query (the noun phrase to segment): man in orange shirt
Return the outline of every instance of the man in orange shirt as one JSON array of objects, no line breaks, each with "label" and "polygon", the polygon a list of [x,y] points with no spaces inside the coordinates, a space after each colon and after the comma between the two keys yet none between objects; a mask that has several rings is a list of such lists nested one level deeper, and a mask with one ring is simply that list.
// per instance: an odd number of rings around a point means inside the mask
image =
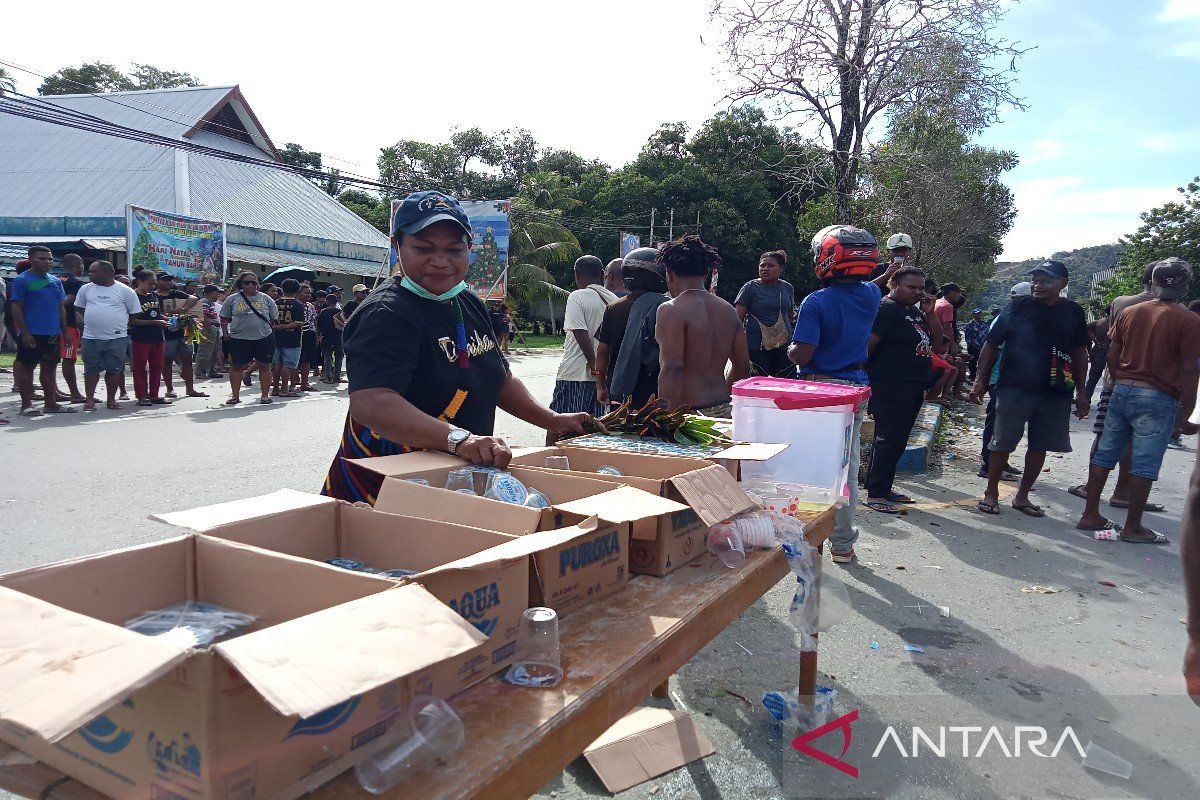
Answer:
[{"label": "man in orange shirt", "polygon": [[[1170,258],[1154,263],[1151,279],[1152,300],[1128,307],[1117,316],[1109,335],[1111,341],[1107,363],[1114,383],[1103,431],[1091,460],[1087,490],[1087,505],[1076,527],[1083,530],[1117,529],[1123,542],[1165,544],[1168,538],[1142,525],[1142,516],[1152,483],[1156,480],[1180,409],[1187,417],[1195,405],[1200,359],[1200,318],[1177,302],[1188,293],[1192,278],[1192,266],[1182,259]],[[1125,525],[1119,527],[1099,514],[1099,503],[1107,476],[1132,444],[1132,461],[1129,478],[1130,500]],[[1196,424],[1184,423],[1184,432],[1195,433]]]}]

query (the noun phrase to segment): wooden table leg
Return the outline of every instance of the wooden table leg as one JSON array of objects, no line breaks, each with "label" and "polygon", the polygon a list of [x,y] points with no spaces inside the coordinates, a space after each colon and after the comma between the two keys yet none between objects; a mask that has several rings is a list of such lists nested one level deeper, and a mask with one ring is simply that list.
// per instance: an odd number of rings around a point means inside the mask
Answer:
[{"label": "wooden table leg", "polygon": [[656,698],[668,698],[669,685],[668,681],[664,681],[663,683],[653,689],[652,696]]},{"label": "wooden table leg", "polygon": [[[817,675],[818,652],[814,650],[810,652],[800,652],[798,694],[801,702],[811,705],[815,694]],[[824,542],[817,546],[816,557],[819,565],[823,552]],[[818,579],[815,598],[819,604],[820,597],[820,583]],[[814,640],[818,639],[818,634],[814,633]]]}]

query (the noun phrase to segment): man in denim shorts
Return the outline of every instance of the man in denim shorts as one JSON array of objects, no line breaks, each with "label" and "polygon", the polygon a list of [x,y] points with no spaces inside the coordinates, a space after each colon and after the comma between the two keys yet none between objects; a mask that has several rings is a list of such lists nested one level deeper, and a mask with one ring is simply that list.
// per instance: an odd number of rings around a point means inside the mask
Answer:
[{"label": "man in denim shorts", "polygon": [[[1089,531],[1116,529],[1124,542],[1166,544],[1167,537],[1142,525],[1142,517],[1152,484],[1156,480],[1180,409],[1189,417],[1195,403],[1200,352],[1200,318],[1177,302],[1188,293],[1192,278],[1192,266],[1179,258],[1169,258],[1152,264],[1151,290],[1154,299],[1127,308],[1117,317],[1110,332],[1111,341],[1107,363],[1113,383],[1103,430],[1090,463],[1086,506],[1076,528]],[[1129,505],[1124,526],[1117,525],[1099,514],[1099,501],[1109,474],[1129,448],[1132,454],[1129,476]],[[1184,422],[1184,432],[1194,433],[1196,425]]]}]

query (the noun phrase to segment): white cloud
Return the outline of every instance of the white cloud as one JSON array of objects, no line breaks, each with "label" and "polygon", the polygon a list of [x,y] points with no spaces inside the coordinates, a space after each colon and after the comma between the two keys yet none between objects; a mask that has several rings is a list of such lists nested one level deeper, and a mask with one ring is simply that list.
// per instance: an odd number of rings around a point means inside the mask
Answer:
[{"label": "white cloud", "polygon": [[1167,0],[1163,11],[1159,13],[1159,18],[1163,21],[1171,22],[1189,18],[1200,18],[1200,0]]},{"label": "white cloud", "polygon": [[1140,142],[1143,147],[1162,153],[1178,153],[1195,152],[1200,149],[1200,130],[1178,132],[1165,132],[1144,137]]},{"label": "white cloud", "polygon": [[1020,153],[1021,164],[1026,165],[1055,160],[1063,155],[1063,142],[1049,138],[1032,142],[1033,153]]},{"label": "white cloud", "polygon": [[1134,231],[1140,223],[1139,213],[1177,198],[1175,186],[1138,186],[1093,188],[1077,177],[1061,176],[1051,178],[1014,182],[1012,186],[1018,213],[1014,227],[1004,239],[1004,250],[1000,260],[1015,261],[1085,246],[1115,242],[1121,237]]}]

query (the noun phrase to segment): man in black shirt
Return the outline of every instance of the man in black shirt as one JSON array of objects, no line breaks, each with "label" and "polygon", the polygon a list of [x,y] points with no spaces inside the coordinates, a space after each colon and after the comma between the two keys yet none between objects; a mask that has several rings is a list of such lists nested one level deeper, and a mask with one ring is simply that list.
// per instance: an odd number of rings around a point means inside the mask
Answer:
[{"label": "man in black shirt", "polygon": [[343,319],[348,320],[355,309],[366,299],[369,294],[369,290],[366,285],[361,283],[355,285],[352,289],[354,298],[343,305],[342,310]]},{"label": "man in black shirt", "polygon": [[[62,338],[60,350],[62,375],[67,386],[70,403],[84,403],[87,399],[79,392],[76,373],[76,362],[81,346],[81,333],[74,304],[78,290],[86,284],[81,278],[84,271],[83,259],[77,254],[65,254],[62,259],[64,274],[62,281],[64,291],[66,296],[63,302],[66,310],[68,329]],[[64,394],[56,390],[56,395]]]},{"label": "man in black shirt", "polygon": [[342,310],[338,304],[337,296],[329,293],[325,299],[323,308],[319,310],[316,323],[318,336],[320,337],[323,368],[321,382],[337,385],[341,383],[342,363],[343,359],[341,317]]},{"label": "man in black shirt", "polygon": [[164,311],[168,318],[177,317],[174,328],[168,327],[164,333],[162,376],[167,398],[175,398],[177,395],[173,388],[173,363],[178,360],[185,387],[187,397],[208,397],[207,393],[197,391],[194,387],[194,356],[191,342],[186,340],[178,318],[185,314],[198,317],[203,325],[203,311],[199,298],[175,288],[175,276],[168,272],[162,271],[157,274],[157,293],[163,301]]},{"label": "man in black shirt", "polygon": [[289,397],[300,396],[299,368],[305,311],[304,304],[295,297],[301,287],[299,281],[290,278],[284,280],[281,285],[282,295],[277,303],[278,311],[278,321],[273,325],[276,348],[273,369],[273,393],[279,396]]},{"label": "man in black shirt", "polygon": [[1030,516],[1045,517],[1044,510],[1030,502],[1029,492],[1042,470],[1047,452],[1071,452],[1069,425],[1072,402],[1080,419],[1086,418],[1091,407],[1085,392],[1088,363],[1088,337],[1085,314],[1079,305],[1061,295],[1067,284],[1068,271],[1060,261],[1046,260],[1030,271],[1031,297],[1014,299],[1000,314],[993,325],[979,358],[976,381],[970,396],[973,402],[981,403],[999,347],[1003,344],[1004,354],[996,387],[996,428],[989,446],[988,485],[978,505],[980,512],[998,514],[998,485],[1010,454],[1016,448],[1028,424],[1028,449],[1021,481],[1012,502],[1014,508]]},{"label": "man in black shirt", "polygon": [[941,345],[942,329],[934,312],[934,298],[925,293],[925,274],[914,267],[902,267],[891,277],[891,291],[882,301],[874,322],[868,345],[869,358],[866,367],[872,389],[868,409],[875,422],[875,431],[866,484],[868,495],[866,506],[882,513],[897,513],[894,503],[911,503],[913,499],[892,490],[897,464],[907,445],[909,435],[920,411],[926,388],[932,377],[931,357],[932,348]]}]

